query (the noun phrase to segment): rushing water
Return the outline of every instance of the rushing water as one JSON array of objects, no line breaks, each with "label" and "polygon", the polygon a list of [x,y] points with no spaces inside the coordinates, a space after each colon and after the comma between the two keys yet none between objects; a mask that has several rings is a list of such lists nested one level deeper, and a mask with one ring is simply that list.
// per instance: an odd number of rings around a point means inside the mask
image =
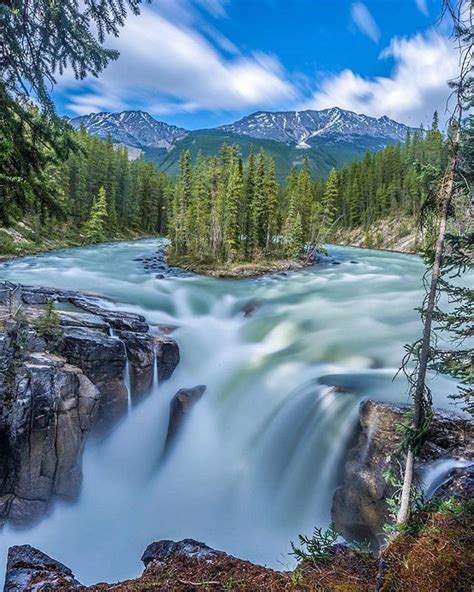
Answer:
[{"label": "rushing water", "polygon": [[[406,402],[406,386],[402,378],[392,381],[406,344],[420,335],[420,322],[414,309],[421,302],[423,263],[416,256],[338,247],[329,248],[342,264],[317,267],[283,277],[233,281],[194,277],[159,280],[147,274],[134,258],[157,248],[154,240],[75,249],[20,259],[0,267],[0,277],[25,283],[98,292],[116,299],[114,307],[143,313],[150,322],[177,325],[174,335],[180,346],[182,360],[171,380],[155,386],[150,396],[132,411],[105,442],[87,446],[84,459],[84,483],[79,501],[73,505],[56,505],[52,514],[31,531],[2,531],[2,554],[12,544],[31,543],[69,566],[84,583],[133,577],[141,572],[140,555],[148,543],[158,539],[191,537],[250,560],[279,568],[290,567],[289,544],[298,534],[328,523],[332,492],[340,474],[343,451],[363,397]],[[209,387],[184,427],[170,455],[161,460],[171,398],[178,388],[205,384]],[[433,380],[434,403],[446,407],[453,385],[445,378]],[[254,315],[245,319],[241,308],[251,301],[257,305]],[[331,385],[345,386],[337,392]]]}]

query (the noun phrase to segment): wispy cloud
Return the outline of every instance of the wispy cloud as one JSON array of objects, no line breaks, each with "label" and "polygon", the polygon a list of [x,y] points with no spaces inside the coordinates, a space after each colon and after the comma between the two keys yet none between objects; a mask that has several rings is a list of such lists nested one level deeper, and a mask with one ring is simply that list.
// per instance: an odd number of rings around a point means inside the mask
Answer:
[{"label": "wispy cloud", "polygon": [[378,43],[380,36],[380,31],[372,15],[366,5],[361,2],[352,3],[351,10],[351,14],[353,21],[360,31],[367,35],[370,39],[376,43]]},{"label": "wispy cloud", "polygon": [[394,38],[389,46],[380,55],[381,59],[394,59],[394,66],[391,76],[365,78],[349,69],[325,78],[311,99],[302,106],[306,108],[321,109],[335,106],[378,117],[385,115],[402,122],[413,125],[418,125],[422,122],[429,123],[433,112],[437,109],[443,122],[449,90],[446,81],[455,77],[458,65],[458,54],[449,39],[438,34],[432,33],[427,35],[418,34],[410,38]]},{"label": "wispy cloud", "polygon": [[416,4],[420,12],[426,16],[428,16],[429,12],[427,4],[427,0],[415,0],[416,2]]},{"label": "wispy cloud", "polygon": [[68,78],[63,78],[62,89],[69,98],[68,108],[75,113],[83,114],[98,110],[125,109],[133,105],[154,113],[185,112],[200,110],[227,110],[257,107],[262,104],[275,105],[295,98],[295,90],[278,60],[272,56],[260,53],[242,55],[232,43],[207,23],[200,23],[200,14],[184,11],[184,7],[205,9],[216,15],[223,16],[226,2],[220,0],[179,0],[164,0],[151,8],[145,7],[139,17],[130,16],[119,38],[112,43],[121,53],[119,60],[111,63],[98,79],[88,79],[80,85]]}]

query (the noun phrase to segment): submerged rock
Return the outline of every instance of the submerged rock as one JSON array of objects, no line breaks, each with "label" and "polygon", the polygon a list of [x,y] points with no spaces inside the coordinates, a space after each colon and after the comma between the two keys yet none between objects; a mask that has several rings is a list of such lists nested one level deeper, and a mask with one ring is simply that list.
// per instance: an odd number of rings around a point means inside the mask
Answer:
[{"label": "submerged rock", "polygon": [[[409,407],[405,405],[397,405],[370,400],[361,403],[359,415],[359,424],[355,433],[356,444],[349,452],[344,466],[343,485],[335,491],[332,506],[332,518],[336,526],[347,540],[362,540],[367,539],[377,544],[383,540],[383,526],[389,519],[386,500],[396,491],[384,478],[384,472],[390,469],[396,472],[399,466],[395,457],[403,436],[396,427],[402,422]],[[426,463],[445,458],[468,458],[473,456],[474,428],[473,422],[459,415],[439,410],[434,415],[430,434],[419,459],[418,466],[426,467]]]},{"label": "submerged rock", "polygon": [[207,387],[204,385],[199,385],[195,387],[180,389],[173,397],[170,403],[170,412],[167,436],[166,439],[165,449],[169,448],[172,444],[187,415],[189,414],[192,408],[202,397]]},{"label": "submerged rock", "polygon": [[69,568],[30,545],[12,546],[9,550],[6,570],[4,592],[47,592],[57,590],[70,590],[83,589],[82,585],[75,578],[73,573]]}]

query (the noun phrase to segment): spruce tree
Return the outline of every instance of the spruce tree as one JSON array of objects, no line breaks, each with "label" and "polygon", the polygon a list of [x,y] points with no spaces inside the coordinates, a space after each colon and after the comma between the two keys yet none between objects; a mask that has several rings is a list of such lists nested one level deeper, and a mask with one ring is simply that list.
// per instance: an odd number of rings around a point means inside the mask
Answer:
[{"label": "spruce tree", "polygon": [[107,207],[107,201],[105,189],[102,186],[99,190],[97,198],[95,199],[90,212],[89,218],[83,228],[83,232],[85,240],[90,243],[97,243],[102,241],[105,239],[106,231],[106,221],[108,216]]}]

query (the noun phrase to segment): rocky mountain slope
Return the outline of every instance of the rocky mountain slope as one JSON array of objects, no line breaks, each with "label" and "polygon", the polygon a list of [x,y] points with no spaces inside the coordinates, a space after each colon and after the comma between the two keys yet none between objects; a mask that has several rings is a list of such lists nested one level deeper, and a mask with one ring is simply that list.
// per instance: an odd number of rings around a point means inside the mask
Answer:
[{"label": "rocky mountain slope", "polygon": [[251,147],[257,151],[262,147],[275,160],[279,177],[284,180],[292,166],[300,167],[307,156],[313,176],[325,176],[333,167],[337,167],[363,155],[366,150],[374,151],[384,148],[387,144],[403,141],[409,128],[386,117],[375,118],[334,107],[320,111],[257,112],[233,123],[212,129],[190,131],[155,120],[150,114],[139,111],[127,111],[120,113],[97,113],[71,119],[70,123],[76,128],[83,126],[90,134],[105,138],[110,135],[114,143],[125,145],[129,151],[130,158],[136,158],[142,154],[148,159],[153,161],[172,176],[177,172],[180,154],[184,150],[190,150],[194,159],[200,151],[205,155],[216,155],[223,143],[235,143],[241,146],[243,158],[246,158]]},{"label": "rocky mountain slope", "polygon": [[71,119],[70,123],[74,128],[78,129],[82,126],[91,134],[105,139],[110,135],[114,142],[135,148],[162,148],[167,150],[178,140],[183,138],[188,134],[187,130],[154,119],[150,114],[142,111],[126,111],[118,113],[95,113]]},{"label": "rocky mountain slope", "polygon": [[261,111],[245,117],[234,123],[218,128],[224,131],[260,139],[267,139],[281,142],[301,148],[308,148],[321,140],[344,141],[356,141],[362,137],[369,137],[375,139],[382,147],[391,142],[404,141],[408,127],[387,117],[375,118],[334,107],[334,108],[317,111],[313,110],[281,112],[267,112]]}]

